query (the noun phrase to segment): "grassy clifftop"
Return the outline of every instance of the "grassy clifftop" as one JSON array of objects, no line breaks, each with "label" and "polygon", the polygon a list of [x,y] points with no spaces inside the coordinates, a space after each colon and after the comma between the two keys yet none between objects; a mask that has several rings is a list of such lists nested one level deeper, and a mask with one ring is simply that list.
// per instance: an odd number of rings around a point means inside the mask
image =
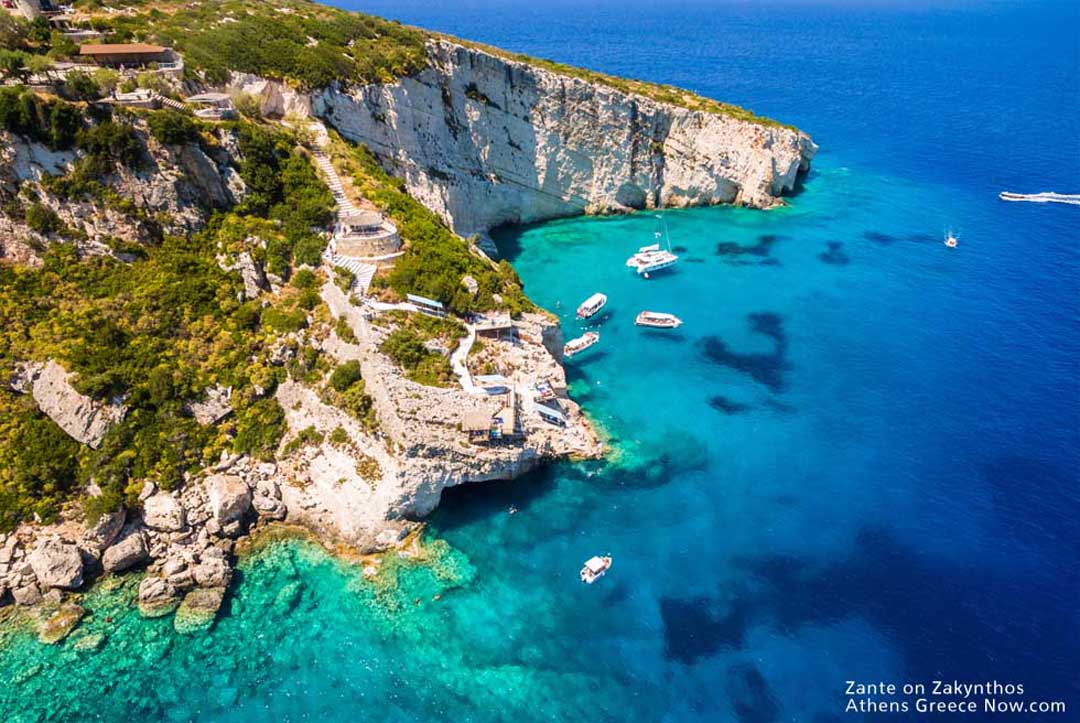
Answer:
[{"label": "grassy clifftop", "polygon": [[187,66],[213,79],[222,79],[228,70],[254,73],[265,77],[288,80],[306,88],[322,87],[335,79],[352,83],[388,82],[423,70],[427,62],[424,44],[430,38],[442,38],[501,57],[677,106],[772,127],[791,127],[758,115],[747,109],[707,98],[681,88],[618,77],[426,31],[368,15],[349,12],[301,0],[201,0],[180,4],[127,0],[128,14],[106,14],[96,9],[99,0],[82,0],[77,7],[91,15],[90,23],[111,33],[111,39],[160,42],[183,52]]}]

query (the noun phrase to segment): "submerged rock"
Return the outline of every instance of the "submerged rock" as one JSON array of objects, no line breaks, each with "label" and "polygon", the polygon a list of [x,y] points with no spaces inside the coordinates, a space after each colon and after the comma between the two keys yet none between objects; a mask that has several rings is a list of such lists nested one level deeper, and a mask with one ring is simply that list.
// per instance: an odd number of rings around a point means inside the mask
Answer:
[{"label": "submerged rock", "polygon": [[52,539],[41,542],[29,557],[29,562],[40,585],[47,587],[70,589],[76,589],[83,584],[83,564],[81,555],[77,546],[57,539]]},{"label": "submerged rock", "polygon": [[138,592],[138,605],[140,612],[144,617],[151,618],[161,617],[174,611],[179,603],[176,589],[167,581],[158,577],[147,577],[140,584]]},{"label": "submerged rock", "polygon": [[85,633],[80,635],[74,643],[74,648],[82,652],[93,651],[100,649],[104,642],[106,637],[103,633]]},{"label": "submerged rock", "polygon": [[61,605],[59,609],[43,622],[39,629],[39,641],[48,644],[54,644],[66,638],[79,623],[86,613],[85,609],[78,605],[69,603]]},{"label": "submerged rock", "polygon": [[190,634],[208,629],[212,626],[224,599],[225,587],[196,588],[185,595],[177,610],[174,620],[174,627],[177,632],[183,634]]}]

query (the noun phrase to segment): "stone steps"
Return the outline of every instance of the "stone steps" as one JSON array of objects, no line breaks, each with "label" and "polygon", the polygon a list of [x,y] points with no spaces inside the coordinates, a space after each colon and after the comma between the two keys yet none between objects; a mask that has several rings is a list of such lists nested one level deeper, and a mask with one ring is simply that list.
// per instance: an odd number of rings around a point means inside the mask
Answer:
[{"label": "stone steps", "polygon": [[351,258],[335,254],[330,257],[331,263],[335,266],[343,268],[353,273],[356,279],[355,284],[361,293],[366,294],[377,271],[377,267],[375,265],[362,262],[356,259]]}]

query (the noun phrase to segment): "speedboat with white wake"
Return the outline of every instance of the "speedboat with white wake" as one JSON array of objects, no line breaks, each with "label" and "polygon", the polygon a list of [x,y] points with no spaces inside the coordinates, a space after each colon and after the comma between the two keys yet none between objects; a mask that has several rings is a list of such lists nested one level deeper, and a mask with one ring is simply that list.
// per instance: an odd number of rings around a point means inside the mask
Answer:
[{"label": "speedboat with white wake", "polygon": [[[637,274],[650,279],[650,274],[674,266],[680,258],[672,252],[666,225],[662,216],[658,214],[658,229],[653,233],[657,241],[650,245],[642,247],[626,261],[626,266],[635,270]],[[661,240],[666,241],[666,249],[661,247]]]},{"label": "speedboat with white wake", "polygon": [[1044,192],[1032,194],[1026,194],[1003,191],[999,193],[999,198],[1004,201],[1015,202],[1050,203],[1059,203],[1071,205],[1080,205],[1080,194],[1062,194],[1054,192]]},{"label": "speedboat with white wake", "polygon": [[571,340],[564,345],[563,353],[565,358],[570,358],[584,351],[598,342],[600,338],[599,332],[590,331],[577,338]]},{"label": "speedboat with white wake", "polygon": [[577,318],[582,320],[587,319],[593,316],[603,308],[607,301],[607,295],[597,292],[592,295],[581,304],[577,309]]},{"label": "speedboat with white wake", "polygon": [[682,325],[682,320],[670,313],[648,311],[646,310],[639,313],[635,320],[635,325],[656,328],[671,329],[675,329]]}]

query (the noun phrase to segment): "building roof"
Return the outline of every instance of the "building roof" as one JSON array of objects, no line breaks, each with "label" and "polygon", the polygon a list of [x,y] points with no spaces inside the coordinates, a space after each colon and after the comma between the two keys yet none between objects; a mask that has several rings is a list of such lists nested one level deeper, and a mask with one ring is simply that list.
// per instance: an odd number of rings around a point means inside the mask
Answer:
[{"label": "building roof", "polygon": [[536,403],[534,409],[543,417],[555,420],[563,424],[567,424],[567,418],[562,412],[544,404]]},{"label": "building roof", "polygon": [[444,306],[441,302],[417,295],[411,294],[406,294],[408,301],[415,303],[440,309]]},{"label": "building roof", "polygon": [[206,92],[188,97],[185,102],[194,103],[209,103],[213,104],[225,102],[230,100],[230,96],[224,93],[216,92]]},{"label": "building roof", "polygon": [[477,320],[475,325],[478,330],[492,330],[509,328],[513,326],[511,315],[507,312],[492,312],[480,316]]},{"label": "building roof", "polygon": [[501,424],[501,431],[504,436],[511,436],[515,435],[518,427],[517,420],[517,409],[516,394],[511,390],[507,405],[496,416],[499,420]]},{"label": "building roof", "polygon": [[492,425],[492,416],[490,412],[482,409],[465,412],[462,417],[461,427],[464,432],[490,432]]},{"label": "building roof", "polygon": [[345,225],[376,226],[382,225],[383,221],[383,216],[379,213],[375,211],[359,209],[343,215],[340,222]]},{"label": "building roof", "polygon": [[83,56],[111,55],[124,54],[159,54],[165,52],[167,48],[160,46],[141,43],[122,43],[118,44],[85,44],[79,47],[79,54]]}]

